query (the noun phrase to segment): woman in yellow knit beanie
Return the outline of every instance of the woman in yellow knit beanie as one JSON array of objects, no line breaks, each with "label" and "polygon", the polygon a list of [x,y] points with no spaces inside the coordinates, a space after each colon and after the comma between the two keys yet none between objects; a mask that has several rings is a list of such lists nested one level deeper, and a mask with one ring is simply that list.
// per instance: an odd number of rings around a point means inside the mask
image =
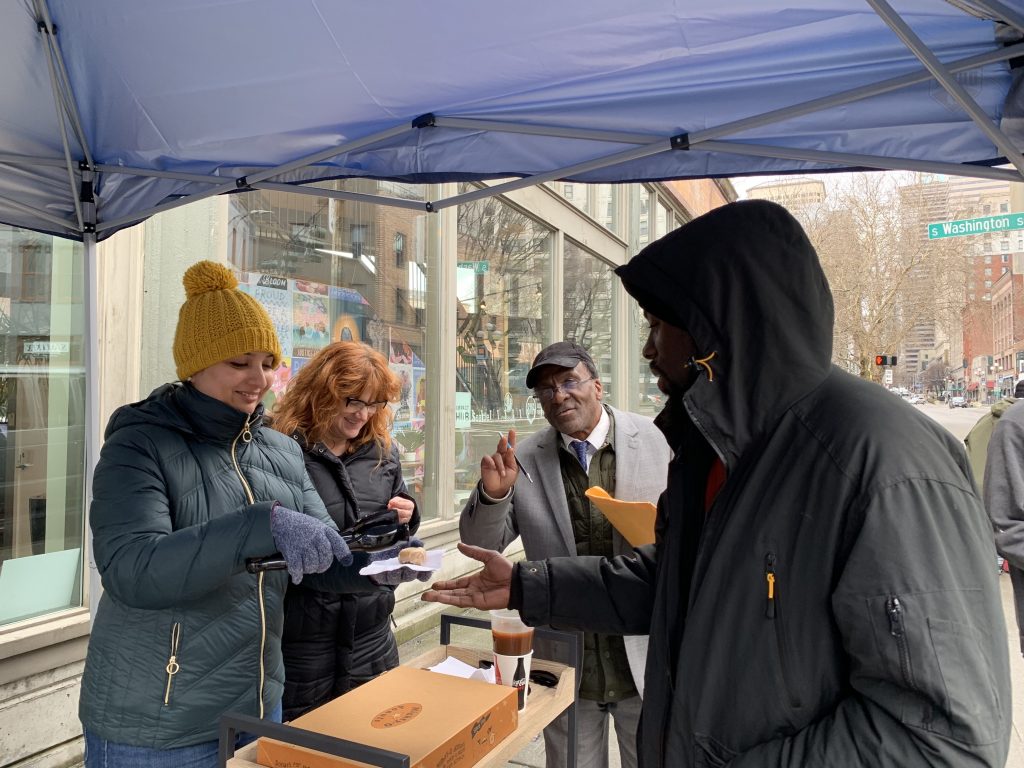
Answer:
[{"label": "woman in yellow knit beanie", "polygon": [[229,267],[203,260],[183,275],[187,298],[180,312],[173,348],[179,381],[161,386],[144,401],[119,408],[110,419],[94,479],[90,520],[95,556],[104,589],[92,631],[81,690],[79,714],[84,726],[87,766],[217,766],[217,723],[225,711],[280,721],[284,679],[280,642],[283,600],[288,579],[282,570],[266,570],[258,563],[275,555],[285,561],[290,578],[333,592],[371,591],[376,587],[357,570],[368,562],[364,554],[356,562],[306,475],[300,449],[291,438],[263,426],[263,399],[281,359],[281,348],[268,314],[252,297],[241,292]]},{"label": "woman in yellow knit beanie", "polygon": [[228,267],[209,261],[202,261],[187,269],[183,279],[187,298],[181,308],[173,346],[173,352],[178,375],[181,380],[187,380],[195,373],[215,363],[246,352],[262,351],[272,356],[271,364],[275,369],[281,362],[281,348],[272,321],[264,308],[251,296],[238,290],[238,281]]}]

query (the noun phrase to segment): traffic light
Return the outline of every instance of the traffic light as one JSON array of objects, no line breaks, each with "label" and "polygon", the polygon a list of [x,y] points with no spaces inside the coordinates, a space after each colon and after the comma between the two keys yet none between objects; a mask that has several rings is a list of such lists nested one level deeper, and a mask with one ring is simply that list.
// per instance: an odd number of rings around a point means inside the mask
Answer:
[{"label": "traffic light", "polygon": [[874,359],[876,366],[895,366],[897,363],[897,356],[893,355],[892,356],[886,355],[876,355]]}]

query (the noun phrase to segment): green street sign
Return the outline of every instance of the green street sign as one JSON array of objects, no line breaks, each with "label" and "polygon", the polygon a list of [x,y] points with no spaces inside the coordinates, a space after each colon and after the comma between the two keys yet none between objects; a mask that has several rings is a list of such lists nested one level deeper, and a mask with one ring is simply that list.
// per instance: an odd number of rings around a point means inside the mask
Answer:
[{"label": "green street sign", "polygon": [[484,274],[489,272],[489,261],[457,261],[457,267],[460,268],[473,270],[475,274]]},{"label": "green street sign", "polygon": [[928,228],[928,238],[931,239],[992,233],[1024,229],[1024,213],[1008,213],[999,215],[963,220],[929,223]]}]

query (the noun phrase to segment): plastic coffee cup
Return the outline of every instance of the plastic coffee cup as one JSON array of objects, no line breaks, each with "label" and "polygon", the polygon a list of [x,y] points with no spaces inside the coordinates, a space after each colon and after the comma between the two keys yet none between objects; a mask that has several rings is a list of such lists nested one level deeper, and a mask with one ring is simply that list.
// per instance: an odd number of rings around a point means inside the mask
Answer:
[{"label": "plastic coffee cup", "polygon": [[523,623],[517,610],[490,610],[492,625],[492,635],[495,678],[496,683],[517,688],[519,692],[518,709],[523,710],[526,706],[528,694],[528,680],[532,655],[533,628]]}]

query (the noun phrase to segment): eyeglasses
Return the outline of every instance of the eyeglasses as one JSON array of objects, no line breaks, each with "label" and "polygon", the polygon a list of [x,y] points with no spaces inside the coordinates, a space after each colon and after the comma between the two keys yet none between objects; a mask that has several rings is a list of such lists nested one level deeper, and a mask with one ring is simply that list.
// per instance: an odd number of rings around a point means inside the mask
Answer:
[{"label": "eyeglasses", "polygon": [[553,387],[549,386],[539,387],[533,388],[534,396],[542,402],[550,402],[554,400],[556,393],[561,392],[570,396],[577,391],[580,390],[582,385],[595,379],[595,377],[590,377],[585,379],[579,380],[570,378]]},{"label": "eyeglasses", "polygon": [[385,408],[390,404],[386,401],[379,401],[371,403],[367,403],[357,398],[348,397],[346,400],[346,409],[353,413],[359,412],[366,410],[369,415],[374,415],[380,408]]}]

